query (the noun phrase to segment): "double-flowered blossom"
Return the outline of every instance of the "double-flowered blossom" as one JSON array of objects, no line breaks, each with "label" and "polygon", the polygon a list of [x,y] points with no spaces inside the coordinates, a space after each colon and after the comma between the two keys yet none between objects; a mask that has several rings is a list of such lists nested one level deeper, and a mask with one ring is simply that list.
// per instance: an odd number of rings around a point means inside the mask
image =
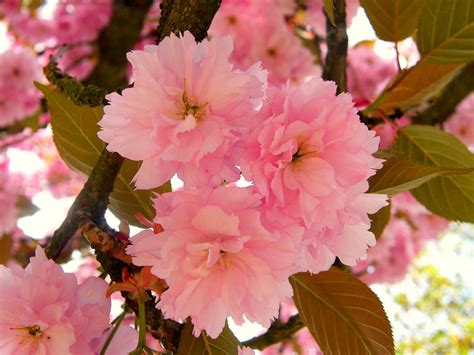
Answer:
[{"label": "double-flowered blossom", "polygon": [[364,257],[368,246],[375,244],[375,236],[368,231],[370,224],[367,214],[374,213],[386,203],[384,195],[365,194],[368,188],[367,180],[382,163],[371,155],[377,150],[379,139],[361,123],[353,106],[350,95],[344,94],[337,96],[334,83],[315,78],[294,88],[287,86],[280,89],[272,89],[246,143],[240,164],[244,177],[254,183],[255,187],[265,198],[264,214],[270,223],[283,225],[298,224],[305,228],[303,239],[303,266],[313,272],[328,269],[337,255],[345,264],[354,265],[359,258]]},{"label": "double-flowered blossom", "polygon": [[38,247],[36,251],[36,256],[30,259],[30,264],[24,269],[13,264],[10,269],[0,265],[0,354],[42,354],[46,355],[69,354],[85,355],[99,353],[98,345],[102,341],[101,336],[107,330],[109,323],[110,302],[105,295],[107,283],[99,278],[90,278],[78,286],[76,277],[72,274],[64,273],[60,266],[53,261],[47,259],[42,249]]},{"label": "double-flowered blossom", "polygon": [[251,188],[220,187],[189,191],[182,191],[163,194],[154,200],[157,213],[155,221],[163,227],[164,231],[156,235],[149,229],[131,239],[132,245],[128,247],[128,252],[132,255],[134,264],[143,266],[152,265],[152,273],[166,281],[169,287],[161,296],[157,306],[163,311],[166,317],[181,320],[191,317],[194,325],[194,333],[197,337],[202,329],[213,338],[217,337],[223,329],[227,317],[232,317],[236,323],[241,324],[244,316],[251,321],[256,321],[265,326],[269,326],[271,320],[277,316],[280,300],[293,294],[287,278],[295,271],[294,265],[297,254],[293,241],[288,238],[275,239],[269,231],[262,226],[259,212],[255,209],[261,202],[261,195],[252,192]]},{"label": "double-flowered blossom", "polygon": [[228,58],[233,49],[231,38],[215,38],[211,41],[196,43],[191,33],[187,32],[182,37],[170,36],[158,46],[147,46],[144,51],[132,51],[128,57],[133,66],[134,87],[124,90],[121,95],[114,93],[107,97],[111,104],[105,108],[105,116],[99,123],[102,129],[98,136],[108,143],[108,150],[117,152],[126,158],[144,161],[134,180],[137,188],[151,188],[159,186],[176,174],[184,181],[185,187],[202,186],[210,183],[216,186],[224,181],[235,181],[240,178],[232,156],[232,145],[244,133],[262,100],[266,83],[266,73],[257,64],[245,71],[235,70]]}]

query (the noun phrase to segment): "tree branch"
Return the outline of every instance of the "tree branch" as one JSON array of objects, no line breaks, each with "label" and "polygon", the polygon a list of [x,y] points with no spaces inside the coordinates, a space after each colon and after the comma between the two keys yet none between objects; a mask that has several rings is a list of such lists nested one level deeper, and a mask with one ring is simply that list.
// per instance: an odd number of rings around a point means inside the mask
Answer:
[{"label": "tree branch", "polygon": [[326,38],[328,50],[324,64],[323,77],[324,80],[334,80],[337,86],[337,93],[347,92],[347,77],[346,68],[347,56],[348,38],[346,28],[346,7],[345,0],[334,0],[334,13],[335,25],[333,25],[325,13],[327,34]]},{"label": "tree branch", "polygon": [[474,91],[474,63],[470,63],[460,71],[458,75],[446,86],[440,96],[424,111],[413,117],[412,120],[414,124],[436,125],[442,123],[453,114],[457,106],[464,98]]},{"label": "tree branch", "polygon": [[286,323],[282,323],[278,320],[273,323],[270,327],[267,332],[259,336],[243,342],[242,345],[261,350],[271,345],[278,343],[282,341],[291,339],[294,334],[298,331],[304,327],[304,325],[298,313],[290,318]]},{"label": "tree branch", "polygon": [[213,18],[221,3],[221,0],[164,0],[161,4],[161,16],[158,31],[157,43],[160,43],[164,38],[172,33],[179,34],[189,30],[198,42],[202,41],[207,36],[207,32],[211,24]]},{"label": "tree branch", "polygon": [[56,230],[46,249],[46,255],[50,258],[54,259],[58,258],[61,252],[71,239],[79,233],[83,225],[91,220],[100,225],[105,223],[104,216],[108,203],[108,197],[113,188],[114,182],[116,177],[119,172],[124,159],[116,153],[111,153],[104,150],[98,160],[82,190],[76,198],[65,219],[57,231]]},{"label": "tree branch", "polygon": [[125,69],[127,64],[126,53],[133,49],[139,39],[145,18],[154,0],[114,0],[112,15],[109,25],[101,31],[98,38],[99,56],[99,61],[90,75],[85,81],[86,84],[96,84],[109,92],[128,86],[128,81],[127,74]]}]

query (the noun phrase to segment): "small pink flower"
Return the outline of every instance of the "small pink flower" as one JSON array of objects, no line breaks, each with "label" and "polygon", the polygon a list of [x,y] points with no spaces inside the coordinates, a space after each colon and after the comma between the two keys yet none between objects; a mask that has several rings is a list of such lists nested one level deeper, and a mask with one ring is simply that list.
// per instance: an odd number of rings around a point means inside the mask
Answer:
[{"label": "small pink flower", "polygon": [[95,350],[94,345],[108,326],[109,322],[110,302],[104,297],[107,286],[106,282],[98,278],[90,278],[79,286],[74,274],[64,273],[60,266],[52,261],[47,259],[42,249],[37,247],[35,257],[30,258],[30,263],[25,270],[13,264],[10,269],[0,265],[0,335],[0,354],[44,354],[48,355],[65,354],[93,354]]},{"label": "small pink flower", "polygon": [[193,191],[167,193],[157,197],[154,202],[158,213],[154,221],[162,225],[164,231],[156,235],[149,229],[131,239],[132,245],[126,250],[132,255],[134,264],[142,266],[152,266],[152,273],[166,281],[170,289],[162,293],[157,307],[163,311],[166,317],[181,320],[191,317],[194,327],[194,333],[197,337],[202,329],[210,336],[216,338],[222,330],[227,317],[232,317],[237,324],[241,324],[245,318],[269,326],[271,319],[277,316],[280,300],[293,294],[287,278],[296,271],[294,265],[296,254],[295,246],[289,238],[280,238],[277,242],[269,231],[262,226],[259,213],[254,208],[260,204],[261,197],[247,188],[219,187],[215,189],[209,188]]},{"label": "small pink flower", "polygon": [[212,185],[216,186],[225,181],[236,181],[240,175],[232,161],[231,148],[236,139],[244,133],[263,97],[266,75],[257,65],[244,72],[233,69],[228,59],[232,49],[232,41],[229,37],[196,43],[192,35],[188,31],[181,37],[169,36],[158,46],[147,46],[144,51],[133,51],[127,56],[133,65],[134,87],[124,90],[121,95],[111,94],[107,97],[110,103],[105,109],[105,116],[99,123],[103,129],[98,136],[108,143],[108,150],[115,151],[132,160],[144,160],[134,179],[137,188],[147,189],[162,185],[176,173],[184,181],[185,187]]}]

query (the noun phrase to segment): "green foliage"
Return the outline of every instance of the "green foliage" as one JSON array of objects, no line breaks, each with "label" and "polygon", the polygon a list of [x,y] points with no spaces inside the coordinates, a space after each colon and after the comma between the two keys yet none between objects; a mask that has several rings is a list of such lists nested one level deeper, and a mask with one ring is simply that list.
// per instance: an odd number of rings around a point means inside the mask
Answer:
[{"label": "green foliage", "polygon": [[381,110],[387,115],[393,114],[397,108],[404,111],[417,106],[428,101],[433,95],[441,90],[447,83],[451,81],[462,67],[460,64],[443,64],[443,65],[432,63],[423,58],[414,66],[399,73],[397,77],[391,81],[381,94],[377,100],[364,111],[364,115],[377,116]]},{"label": "green foliage", "polygon": [[[455,137],[434,127],[412,125],[399,129],[398,138],[392,146],[392,150],[416,163],[444,167],[470,169],[474,167],[474,155]],[[451,220],[474,222],[474,173],[457,176],[444,176],[436,177],[411,191],[416,199],[432,212]]]},{"label": "green foliage", "polygon": [[473,0],[458,0],[454,1],[438,0],[428,0],[427,9],[421,16],[416,40],[420,53],[430,61],[437,63],[464,63],[474,60],[474,4]]},{"label": "green foliage", "polygon": [[386,1],[374,0],[361,0],[361,5],[364,9],[378,37],[383,40],[396,42],[404,39],[412,35],[416,28],[422,11],[426,3],[426,0],[390,0]]},{"label": "green foliage", "polygon": [[[103,114],[103,107],[78,106],[61,93],[37,83],[37,88],[43,92],[48,102],[48,106],[51,113],[51,124],[53,131],[53,139],[61,157],[71,168],[88,176],[106,145],[96,136],[99,129],[98,123]],[[131,161],[125,161],[115,182],[113,191],[110,196],[110,208],[118,218],[123,219],[132,224],[140,226],[139,222],[135,219],[135,213],[140,213],[148,219],[153,219],[154,213],[151,204],[151,197],[154,192],[159,193],[170,191],[172,186],[168,183],[157,189],[135,191],[130,182],[141,164]]]},{"label": "green foliage", "polygon": [[18,210],[19,214],[19,217],[23,217],[32,215],[38,211],[40,209],[35,205],[33,204],[31,200],[27,197],[23,195],[18,195],[17,198],[16,206]]},{"label": "green foliage", "polygon": [[180,339],[177,355],[237,355],[238,351],[239,342],[227,325],[225,326],[223,331],[216,340],[208,337],[202,332],[200,336],[197,338],[192,334],[193,326],[189,321],[185,326]]},{"label": "green foliage", "polygon": [[379,299],[365,284],[352,275],[333,267],[329,270],[318,274],[300,273],[293,275],[290,279],[294,292],[294,300],[302,319],[324,353],[329,354],[350,354],[354,353],[371,354],[394,354],[394,347],[390,325]]},{"label": "green foliage", "polygon": [[374,234],[377,239],[381,236],[383,231],[388,223],[390,219],[391,213],[391,206],[390,204],[382,208],[377,212],[374,214],[369,215],[370,221],[371,219],[371,224],[370,231]]},{"label": "green foliage", "polygon": [[[395,302],[402,308],[404,312],[396,312],[394,316],[396,322],[404,328],[403,334],[397,345],[397,352],[404,354],[424,353],[435,354],[467,354],[474,348],[474,322],[472,318],[474,311],[474,301],[466,290],[466,286],[458,273],[448,279],[439,272],[438,268],[433,265],[421,265],[418,261],[411,273],[410,278],[418,292],[409,296],[403,291],[394,295]],[[406,317],[425,319],[419,322],[408,322]],[[431,322],[428,328],[425,322]]]},{"label": "green foliage", "polygon": [[[473,0],[458,0],[454,1],[436,0],[428,0],[420,18],[416,34],[417,44],[422,56],[419,62],[410,69],[402,71],[385,89],[373,105],[365,110],[366,115],[377,115],[380,109],[387,115],[392,114],[397,108],[405,111],[426,102],[443,88],[458,72],[464,64],[474,59],[474,7]],[[380,20],[381,16],[373,14],[372,21]]]},{"label": "green foliage", "polygon": [[374,193],[379,193],[392,195],[415,188],[436,177],[443,176],[463,175],[474,171],[474,166],[470,168],[443,166],[439,166],[429,162],[420,163],[409,159],[403,156],[397,155],[385,161],[382,169],[378,170],[376,174],[369,179],[369,192]]}]

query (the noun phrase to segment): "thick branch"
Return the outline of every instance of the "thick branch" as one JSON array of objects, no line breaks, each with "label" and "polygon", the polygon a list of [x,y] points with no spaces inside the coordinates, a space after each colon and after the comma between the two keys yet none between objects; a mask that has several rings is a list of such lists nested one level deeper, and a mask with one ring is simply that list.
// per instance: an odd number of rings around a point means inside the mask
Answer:
[{"label": "thick branch", "polygon": [[157,43],[160,43],[164,38],[172,33],[178,34],[189,30],[198,42],[202,41],[207,35],[207,31],[211,24],[212,20],[220,5],[221,0],[164,0],[161,4],[161,16],[159,25]]},{"label": "thick branch", "polygon": [[474,91],[474,63],[470,63],[464,68],[458,74],[445,88],[442,93],[433,103],[433,104],[424,111],[412,118],[413,123],[418,124],[434,125],[437,124],[442,123],[453,114],[457,106],[464,98]]},{"label": "thick branch", "polygon": [[125,87],[129,84],[125,69],[127,64],[126,53],[133,49],[139,39],[145,17],[154,0],[114,0],[111,20],[109,24],[100,34],[98,38],[99,56],[99,62],[85,82],[98,85],[109,92]]},{"label": "thick branch", "polygon": [[108,197],[113,188],[114,182],[123,162],[123,158],[119,155],[115,153],[111,153],[104,150],[99,158],[86,183],[70,209],[66,218],[58,230],[56,230],[46,250],[47,257],[55,259],[58,258],[62,250],[67,244],[79,231],[81,227],[89,221],[93,221],[99,225],[104,223],[104,214],[107,208],[108,202]]},{"label": "thick branch", "polygon": [[298,331],[304,327],[304,325],[298,313],[290,318],[286,323],[282,323],[279,321],[274,322],[268,330],[267,332],[259,336],[246,341],[241,344],[252,348],[261,350],[271,345],[278,343],[282,341],[291,339],[294,334]]},{"label": "thick branch", "polygon": [[347,56],[348,38],[346,28],[346,7],[345,0],[334,0],[334,13],[335,25],[333,25],[326,14],[326,24],[327,34],[326,38],[328,50],[324,64],[323,79],[335,81],[338,93],[347,92],[347,79],[346,66]]}]

